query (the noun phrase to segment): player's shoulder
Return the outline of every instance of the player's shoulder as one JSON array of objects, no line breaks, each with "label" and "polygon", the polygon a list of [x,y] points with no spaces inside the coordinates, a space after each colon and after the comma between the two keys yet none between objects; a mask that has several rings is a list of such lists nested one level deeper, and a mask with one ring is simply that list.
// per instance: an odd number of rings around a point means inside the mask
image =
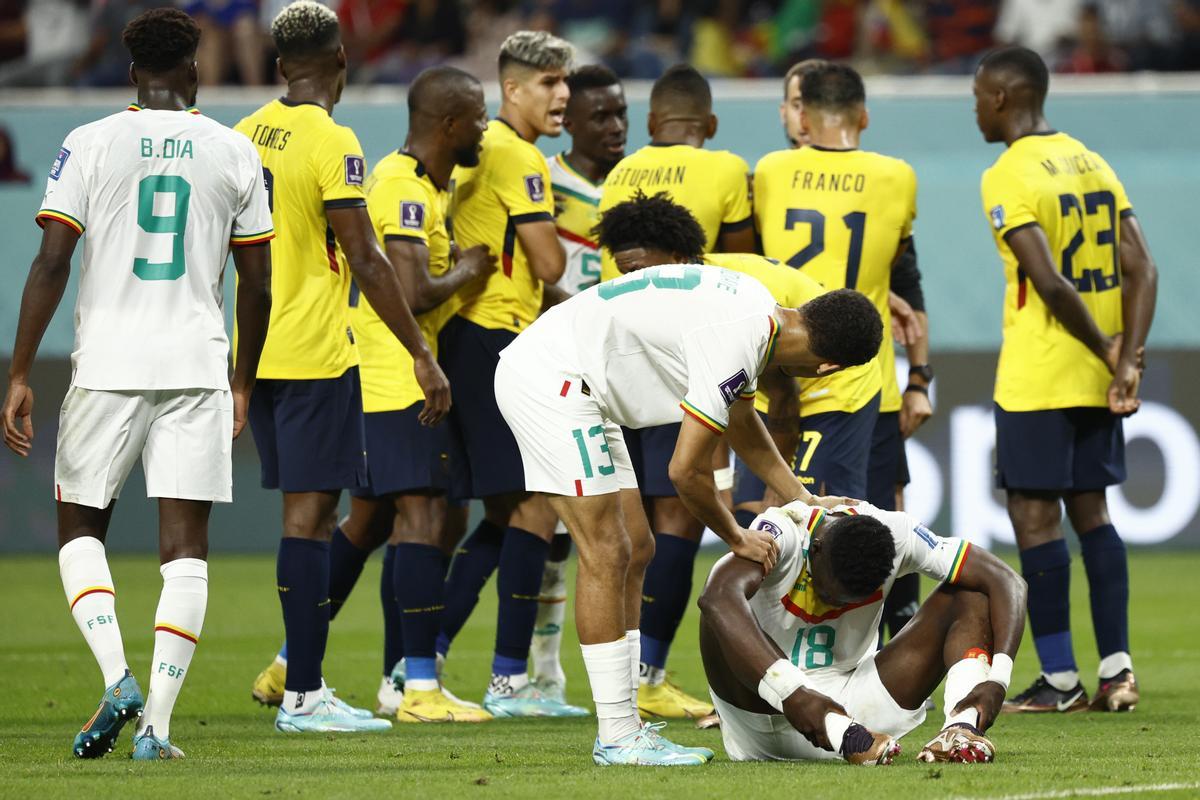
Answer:
[{"label": "player's shoulder", "polygon": [[535,163],[540,164],[544,169],[546,159],[537,146],[521,137],[512,126],[501,118],[495,118],[490,120],[484,134],[482,143],[481,160],[486,160],[491,167],[502,166],[515,160],[522,164]]},{"label": "player's shoulder", "polygon": [[792,149],[783,149],[770,152],[764,155],[757,161],[754,169],[756,176],[760,174],[768,176],[780,169],[788,166],[795,161],[800,150]]},{"label": "player's shoulder", "polygon": [[911,179],[915,181],[916,175],[915,171],[909,163],[901,158],[873,151],[863,150],[860,155],[873,172],[891,174],[904,179]]},{"label": "player's shoulder", "polygon": [[702,150],[706,155],[701,157],[705,160],[709,161],[719,168],[740,174],[744,174],[749,172],[749,165],[747,161],[739,155],[728,150]]},{"label": "player's shoulder", "polygon": [[132,114],[126,109],[76,127],[67,134],[66,140],[79,144],[88,143],[98,141],[103,142],[110,141],[111,131],[115,128],[124,127],[132,122],[131,118]]},{"label": "player's shoulder", "polygon": [[439,192],[422,164],[412,156],[399,151],[394,151],[377,162],[367,183],[368,193],[372,195],[410,195],[413,199],[432,198]]}]

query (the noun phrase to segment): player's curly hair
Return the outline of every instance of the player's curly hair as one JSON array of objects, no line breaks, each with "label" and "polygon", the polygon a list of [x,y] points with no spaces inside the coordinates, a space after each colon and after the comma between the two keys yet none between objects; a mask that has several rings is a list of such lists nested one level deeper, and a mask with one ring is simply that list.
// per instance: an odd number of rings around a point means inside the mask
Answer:
[{"label": "player's curly hair", "polygon": [[335,51],[340,39],[340,24],[336,13],[326,5],[308,0],[297,0],[284,7],[274,19],[271,26],[271,34],[278,53],[283,59],[305,59]]},{"label": "player's curly hair", "polygon": [[887,526],[877,519],[863,514],[839,518],[832,522],[823,539],[833,574],[847,591],[858,597],[868,596],[880,588],[892,571],[895,555],[894,540]]},{"label": "player's curly hair", "polygon": [[807,327],[811,351],[824,360],[845,367],[861,365],[869,361],[879,352],[883,334],[882,319],[873,304],[860,292],[849,289],[839,289],[821,295],[804,304],[799,310]]},{"label": "player's curly hair", "polygon": [[122,33],[122,41],[129,53],[136,68],[152,73],[164,73],[177,67],[183,62],[193,60],[197,51],[201,35],[200,27],[189,15],[175,8],[164,7],[145,11],[127,24]]},{"label": "player's curly hair", "polygon": [[592,232],[600,246],[614,253],[639,247],[660,250],[682,257],[689,261],[699,261],[704,254],[705,236],[699,223],[688,209],[672,201],[665,191],[648,197],[640,188],[631,199],[618,204],[604,212]]}]

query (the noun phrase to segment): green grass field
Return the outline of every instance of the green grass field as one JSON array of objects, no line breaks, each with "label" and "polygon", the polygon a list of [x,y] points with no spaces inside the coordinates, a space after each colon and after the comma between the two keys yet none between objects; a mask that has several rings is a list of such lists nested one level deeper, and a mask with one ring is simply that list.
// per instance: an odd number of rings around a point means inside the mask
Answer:
[{"label": "green grass field", "polygon": [[[724,759],[719,733],[674,722],[667,732],[687,744],[711,746],[719,756],[705,768],[671,770],[596,768],[590,763],[593,721],[506,721],[477,726],[402,726],[384,735],[291,737],[273,732],[273,713],[251,702],[249,684],[277,647],[281,626],[271,557],[218,557],[212,561],[209,608],[203,636],[172,725],[172,738],[189,756],[173,763],[131,763],[128,727],[113,754],[100,761],[78,761],[69,754],[73,734],[93,710],[101,690],[99,674],[65,606],[53,558],[0,559],[0,581],[7,610],[3,618],[0,677],[10,696],[0,709],[0,797],[153,797],[162,800],[223,797],[609,798],[794,796],[808,798],[1056,797],[1151,793],[1156,797],[1200,797],[1195,761],[1200,749],[1200,695],[1196,691],[1200,650],[1196,622],[1200,554],[1163,553],[1133,557],[1133,646],[1144,699],[1133,715],[1080,714],[1068,717],[1005,718],[992,730],[1000,755],[996,765],[931,767],[915,762],[915,752],[940,726],[941,710],[905,739],[901,762],[892,768],[857,769],[841,764],[734,764]],[[381,668],[377,556],[332,630],[325,667],[327,679],[346,700],[372,706]],[[130,663],[146,689],[159,580],[154,559],[148,557],[116,557],[111,563],[118,590],[118,611]],[[445,680],[452,690],[475,700],[483,691],[489,669],[495,602],[492,588],[454,648]],[[1095,650],[1087,613],[1086,582],[1077,558],[1073,586],[1076,649],[1089,691],[1094,688]],[[705,689],[695,646],[695,608],[681,630],[670,664],[680,685],[700,695]],[[569,628],[564,653],[572,701],[591,703],[579,653]],[[1031,644],[1025,642],[1013,682],[1023,687],[1035,674]],[[697,566],[697,587],[713,559],[705,555]]]}]

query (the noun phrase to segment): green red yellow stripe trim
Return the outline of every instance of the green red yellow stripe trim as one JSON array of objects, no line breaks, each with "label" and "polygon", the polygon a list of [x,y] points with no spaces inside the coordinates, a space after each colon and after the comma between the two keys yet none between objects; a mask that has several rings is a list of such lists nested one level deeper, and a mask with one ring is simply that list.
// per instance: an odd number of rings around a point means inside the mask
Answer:
[{"label": "green red yellow stripe trim", "polygon": [[112,587],[100,586],[92,586],[84,589],[78,593],[70,603],[71,611],[77,603],[86,596],[96,593],[106,593],[115,597],[115,592]]},{"label": "green red yellow stripe trim", "polygon": [[950,569],[947,579],[947,583],[956,583],[960,576],[963,567],[967,559],[970,549],[970,542],[962,541],[960,545]]},{"label": "green red yellow stripe trim", "polygon": [[230,243],[236,246],[241,246],[257,244],[272,240],[276,237],[275,231],[271,230],[254,234],[231,236]]},{"label": "green red yellow stripe trim", "polygon": [[[145,109],[138,103],[134,102],[129,104],[125,110],[129,111],[137,112]],[[195,115],[200,115],[201,113],[198,108],[193,106],[183,110],[187,113]]]},{"label": "green red yellow stripe trim", "polygon": [[161,631],[176,635],[195,644],[198,642],[198,634],[193,633],[177,626],[166,623],[158,622],[155,626],[155,632]]},{"label": "green red yellow stripe trim", "polygon": [[773,316],[768,316],[770,330],[764,362],[764,366],[770,362],[773,356],[778,341],[779,331],[779,326]]},{"label": "green red yellow stripe trim", "polygon": [[816,529],[824,519],[826,515],[826,511],[824,508],[816,507],[811,510],[810,516],[806,524],[806,529],[810,534],[816,530]]},{"label": "green red yellow stripe trim", "polygon": [[43,220],[48,219],[64,224],[73,229],[80,234],[84,234],[85,226],[80,221],[65,213],[48,209],[41,209],[35,216],[35,220],[40,227],[44,227]]},{"label": "green red yellow stripe trim", "polygon": [[723,434],[727,426],[720,423],[697,408],[684,400],[679,404],[681,409],[687,414],[691,416],[703,425],[719,435]]}]

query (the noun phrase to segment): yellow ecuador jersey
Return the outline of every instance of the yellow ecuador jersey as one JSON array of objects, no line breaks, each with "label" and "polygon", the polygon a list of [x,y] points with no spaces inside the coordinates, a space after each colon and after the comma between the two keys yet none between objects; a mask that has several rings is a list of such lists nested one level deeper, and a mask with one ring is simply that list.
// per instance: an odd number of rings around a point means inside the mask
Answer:
[{"label": "yellow ecuador jersey", "polygon": [[[797,378],[800,395],[800,417],[835,411],[851,413],[860,409],[881,391],[881,376],[876,358],[865,364],[850,368],[822,378]],[[706,254],[704,263],[746,274],[762,283],[781,306],[796,308],[829,291],[808,276],[773,259],[751,254],[735,253]],[[755,408],[765,414],[769,408],[765,392],[758,391],[755,401]]]},{"label": "yellow ecuador jersey", "polygon": [[[419,160],[405,152],[395,152],[380,160],[366,182],[368,209],[376,235],[382,245],[395,240],[414,242],[428,248],[428,271],[436,277],[450,269],[450,241],[444,221],[449,194],[436,185]],[[415,378],[412,357],[356,287],[352,287],[350,296],[351,320],[361,360],[360,370],[364,411],[368,413],[402,410],[425,398]],[[416,318],[427,343],[436,356],[438,332],[459,307],[452,296],[448,301]]]},{"label": "yellow ecuador jersey", "polygon": [[808,145],[800,149],[773,152],[763,157],[755,167],[754,185],[755,219],[765,254],[803,271],[829,289],[852,288],[864,293],[878,309],[883,321],[884,335],[878,359],[882,378],[881,413],[900,410],[901,397],[896,378],[888,301],[892,265],[901,243],[910,237],[916,212],[916,175],[910,166],[901,160],[862,150],[833,150]]},{"label": "yellow ecuador jersey", "polygon": [[1018,138],[982,176],[982,199],[1004,266],[1006,282],[1003,321],[1003,338],[993,399],[1006,411],[1027,411],[1086,406],[1107,406],[1106,391],[1111,379],[1104,363],[1061,326],[1026,279],[1006,240],[1011,232],[1029,225],[1041,226],[1061,274],[1075,286],[1101,331],[1110,336],[1123,330],[1118,246],[1120,218],[1133,212],[1123,186],[1109,165],[1097,154],[1064,133],[1053,132]]},{"label": "yellow ecuador jersey", "polygon": [[[639,190],[650,196],[664,191],[675,202],[686,207],[697,219],[704,231],[706,253],[713,249],[722,230],[749,227],[753,223],[749,192],[749,170],[746,161],[731,152],[706,150],[683,144],[669,145],[650,144],[627,156],[616,165],[605,181],[599,209],[600,213],[634,197]],[[620,275],[611,254],[606,251],[602,253],[601,280],[610,280]]]},{"label": "yellow ecuador jersey", "polygon": [[301,380],[335,378],[359,362],[351,333],[347,303],[350,281],[347,266],[326,219],[326,209],[365,206],[365,163],[359,142],[350,128],[336,124],[325,109],[313,103],[294,103],[278,98],[239,122],[235,129],[250,138],[262,159],[276,236],[272,249],[272,303],[268,333],[258,370],[258,378]]},{"label": "yellow ecuador jersey", "polygon": [[483,290],[461,308],[460,315],[485,328],[519,332],[530,325],[542,310],[543,282],[533,274],[517,236],[517,225],[538,221],[554,222],[554,203],[549,172],[545,158],[535,145],[521,138],[507,122],[497,118],[490,121],[483,137],[479,166],[471,168],[457,167],[453,173],[450,217],[454,240],[464,249],[484,243],[500,259],[499,269],[490,276]]}]

